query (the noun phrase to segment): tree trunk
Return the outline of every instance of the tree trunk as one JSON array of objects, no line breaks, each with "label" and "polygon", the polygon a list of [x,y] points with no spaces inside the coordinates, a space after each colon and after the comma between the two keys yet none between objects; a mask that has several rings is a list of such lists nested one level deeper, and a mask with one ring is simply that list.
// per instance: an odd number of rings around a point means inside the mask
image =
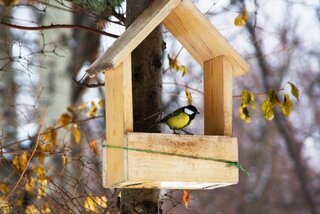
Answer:
[{"label": "tree trunk", "polygon": [[[153,120],[143,120],[160,111],[161,107],[161,96],[162,74],[161,70],[162,46],[163,42],[162,37],[162,32],[160,27],[158,27],[132,52],[132,61],[133,97],[134,123],[134,131],[139,132],[146,132],[150,131],[155,132],[160,132],[159,126],[155,126],[150,129]],[[159,190],[135,189],[123,189],[122,192],[121,209],[122,213],[158,213],[158,206]],[[127,0],[127,28],[150,4],[151,0]]]}]

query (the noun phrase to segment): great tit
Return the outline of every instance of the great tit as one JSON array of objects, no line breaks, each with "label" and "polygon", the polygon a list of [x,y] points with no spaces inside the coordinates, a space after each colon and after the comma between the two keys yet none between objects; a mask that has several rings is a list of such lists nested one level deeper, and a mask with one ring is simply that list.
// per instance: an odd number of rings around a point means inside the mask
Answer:
[{"label": "great tit", "polygon": [[195,106],[191,105],[189,105],[180,108],[173,112],[167,115],[157,123],[164,123],[169,126],[169,128],[173,130],[174,133],[176,133],[176,130],[181,130],[188,134],[191,134],[183,129],[189,125],[194,118],[195,118],[196,114],[200,114]]}]

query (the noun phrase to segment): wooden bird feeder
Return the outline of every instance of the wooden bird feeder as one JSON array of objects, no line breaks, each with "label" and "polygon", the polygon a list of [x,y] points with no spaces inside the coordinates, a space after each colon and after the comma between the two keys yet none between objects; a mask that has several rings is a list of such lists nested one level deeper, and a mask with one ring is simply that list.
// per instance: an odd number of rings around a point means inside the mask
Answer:
[{"label": "wooden bird feeder", "polygon": [[[239,170],[235,167],[227,167],[225,163],[209,160],[205,158],[221,159],[231,161],[238,161],[238,151],[237,138],[232,137],[232,78],[245,74],[248,70],[248,64],[233,48],[217,30],[193,4],[190,0],[158,0],[145,11],[137,19],[87,71],[91,77],[101,72],[105,71],[106,111],[106,146],[103,150],[103,183],[105,187],[120,188],[153,188],[176,189],[211,189],[238,183]],[[161,22],[204,69],[204,115],[205,135],[181,135],[154,133],[133,133],[132,79],[131,68],[131,53]]]}]

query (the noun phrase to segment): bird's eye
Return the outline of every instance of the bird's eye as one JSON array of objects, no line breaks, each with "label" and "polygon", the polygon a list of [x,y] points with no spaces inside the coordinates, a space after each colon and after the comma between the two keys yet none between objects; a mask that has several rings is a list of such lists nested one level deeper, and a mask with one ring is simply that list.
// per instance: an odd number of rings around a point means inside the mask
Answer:
[{"label": "bird's eye", "polygon": [[194,113],[192,110],[185,108],[184,111],[186,114],[191,115]]}]

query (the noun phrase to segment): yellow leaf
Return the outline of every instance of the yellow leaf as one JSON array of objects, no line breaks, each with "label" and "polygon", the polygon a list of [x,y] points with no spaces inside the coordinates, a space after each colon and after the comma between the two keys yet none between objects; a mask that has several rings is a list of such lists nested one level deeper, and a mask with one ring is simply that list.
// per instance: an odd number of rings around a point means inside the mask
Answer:
[{"label": "yellow leaf", "polygon": [[25,214],[35,214],[39,213],[38,210],[35,205],[31,204],[32,205],[28,205],[25,210]]},{"label": "yellow leaf", "polygon": [[188,72],[188,68],[185,66],[181,66],[182,69],[181,69],[183,73],[182,76],[185,76]]},{"label": "yellow leaf", "polygon": [[184,190],[183,193],[183,201],[186,208],[189,208],[190,196],[190,192],[186,190]]},{"label": "yellow leaf", "polygon": [[[58,122],[60,126],[65,126],[71,122],[72,120],[71,114],[70,116],[68,113],[63,113],[60,117]],[[65,128],[67,128],[66,126]]]},{"label": "yellow leaf", "polygon": [[10,208],[9,204],[5,199],[5,197],[0,197],[0,213],[7,214],[11,213],[10,212]]},{"label": "yellow leaf", "polygon": [[74,124],[73,129],[73,133],[75,142],[78,144],[80,143],[81,139],[81,134],[79,128],[78,130],[78,125],[76,124]]},{"label": "yellow leaf", "polygon": [[107,198],[105,196],[101,196],[100,198],[100,196],[96,196],[95,199],[95,203],[100,207],[104,209],[108,208],[107,207]]},{"label": "yellow leaf", "polygon": [[0,193],[6,194],[9,193],[9,186],[8,185],[4,183],[0,183]]},{"label": "yellow leaf", "polygon": [[44,132],[45,133],[42,138],[43,141],[48,143],[52,143],[53,145],[57,145],[57,135],[58,135],[56,130],[52,127],[49,127],[45,129]]},{"label": "yellow leaf", "polygon": [[249,114],[248,108],[246,106],[242,105],[239,107],[240,118],[244,121],[244,122],[249,123],[251,122],[251,118]]},{"label": "yellow leaf", "polygon": [[248,105],[250,105],[252,109],[256,109],[255,102],[254,104],[255,99],[254,94],[250,92],[247,90],[243,90],[241,96],[242,105],[246,107]]},{"label": "yellow leaf", "polygon": [[241,13],[242,14],[240,14],[235,18],[234,23],[237,26],[243,26],[247,24],[249,17],[249,15],[245,7],[243,7]]},{"label": "yellow leaf", "polygon": [[35,181],[33,177],[30,177],[27,181],[25,185],[25,190],[29,192],[34,192],[35,185]]},{"label": "yellow leaf", "polygon": [[17,171],[22,172],[25,168],[27,164],[28,160],[28,156],[26,152],[24,152],[20,155],[16,155],[13,160],[13,162],[12,162],[14,167],[15,167]]},{"label": "yellow leaf", "polygon": [[97,116],[97,113],[98,109],[96,104],[94,104],[96,103],[92,101],[91,104],[91,106],[89,110],[86,115],[87,115],[88,118]]},{"label": "yellow leaf", "polygon": [[98,102],[98,106],[101,108],[104,108],[105,104],[105,100],[104,99],[100,99]]},{"label": "yellow leaf", "polygon": [[46,179],[46,176],[44,168],[39,166],[36,166],[32,167],[32,172],[36,174],[36,176],[40,179]]},{"label": "yellow leaf", "polygon": [[86,104],[84,103],[80,105],[76,108],[81,111],[86,109]]},{"label": "yellow leaf", "polygon": [[38,198],[41,198],[46,197],[46,193],[47,183],[48,183],[47,179],[39,179],[37,180],[38,184]]},{"label": "yellow leaf", "polygon": [[272,104],[273,105],[279,105],[280,107],[281,103],[281,102],[278,97],[275,91],[276,90],[270,89],[268,93],[268,98],[269,96],[270,101]]},{"label": "yellow leaf", "polygon": [[44,164],[45,160],[45,155],[41,154],[37,154],[38,161],[40,164]]},{"label": "yellow leaf", "polygon": [[169,54],[167,55],[169,62],[169,66],[170,70],[175,69],[178,67],[179,67],[177,60],[177,58],[176,57],[172,58],[171,58]]},{"label": "yellow leaf", "polygon": [[48,214],[52,213],[52,211],[46,201],[41,207],[40,212],[42,214]]},{"label": "yellow leaf", "polygon": [[261,107],[264,118],[269,121],[273,119],[274,117],[273,106],[269,98],[268,98],[262,103]]},{"label": "yellow leaf", "polygon": [[186,88],[185,90],[185,94],[186,94],[188,100],[188,104],[191,105],[192,103],[192,95],[190,91]]},{"label": "yellow leaf", "polygon": [[300,93],[299,89],[293,84],[294,83],[288,82],[290,84],[291,88],[291,92],[294,97],[298,100],[299,100]]},{"label": "yellow leaf", "polygon": [[284,101],[282,105],[282,113],[286,116],[288,117],[290,114],[292,110],[293,105],[291,100],[288,94],[285,93],[284,96]]},{"label": "yellow leaf", "polygon": [[94,212],[97,213],[97,205],[92,197],[93,196],[88,196],[84,202],[84,208],[88,211]]},{"label": "yellow leaf", "polygon": [[98,154],[98,150],[97,141],[96,140],[92,140],[89,144],[90,148],[97,157]]},{"label": "yellow leaf", "polygon": [[63,165],[65,168],[67,164],[68,164],[69,160],[68,156],[64,155],[61,156]]}]

